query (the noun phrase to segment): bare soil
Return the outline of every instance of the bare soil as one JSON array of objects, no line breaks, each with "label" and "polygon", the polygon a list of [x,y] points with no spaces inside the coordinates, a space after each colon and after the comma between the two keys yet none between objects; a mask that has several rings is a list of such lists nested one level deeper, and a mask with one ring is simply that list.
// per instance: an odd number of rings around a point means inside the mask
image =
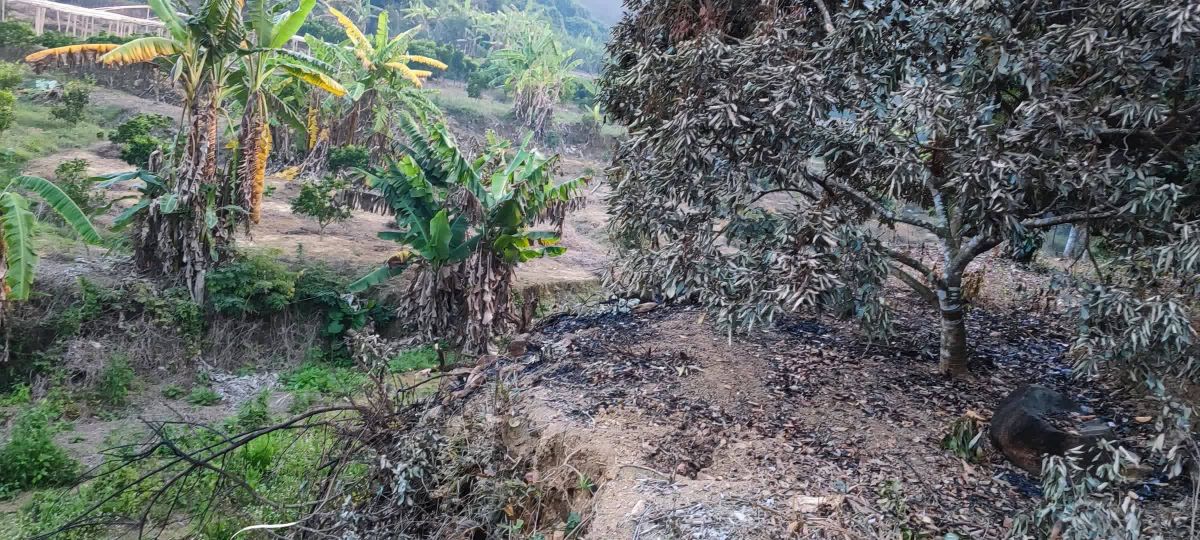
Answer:
[{"label": "bare soil", "polygon": [[[936,373],[936,327],[932,312],[907,293],[895,293],[888,300],[898,310],[895,339],[871,344],[851,324],[823,319],[790,316],[774,329],[729,338],[693,308],[659,308],[644,315],[565,316],[546,320],[534,338],[539,350],[520,361],[521,383],[531,389],[527,406],[546,422],[537,429],[572,433],[605,473],[591,506],[590,538],[894,538],[902,529],[938,536],[952,532],[969,538],[1002,538],[1015,516],[1036,504],[1041,484],[988,447],[982,462],[970,463],[943,449],[940,442],[954,420],[969,412],[986,418],[1005,395],[1027,382],[1050,386],[1093,408],[1113,425],[1123,445],[1137,452],[1146,446],[1150,428],[1133,420],[1150,406],[1099,380],[1072,380],[1066,357],[1068,330],[1057,318],[1014,306],[1008,293],[994,301],[985,295],[970,312],[969,327],[975,346],[971,377],[951,380]],[[1147,521],[1170,538],[1186,523],[1186,487],[1133,482],[1128,488],[1147,500]],[[1036,282],[1046,278],[1010,264],[990,260],[993,271]]]}]

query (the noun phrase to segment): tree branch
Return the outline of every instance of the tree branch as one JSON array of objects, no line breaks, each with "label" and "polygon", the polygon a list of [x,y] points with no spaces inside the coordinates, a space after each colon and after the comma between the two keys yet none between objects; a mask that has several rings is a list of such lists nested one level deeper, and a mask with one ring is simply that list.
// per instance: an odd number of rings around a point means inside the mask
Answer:
[{"label": "tree branch", "polygon": [[942,238],[946,238],[947,234],[945,228],[931,221],[907,217],[887,209],[880,203],[866,194],[842,182],[827,177],[823,178],[808,173],[804,173],[806,177],[826,190],[835,193],[840,192],[849,196],[870,209],[880,217],[881,221],[903,223],[927,230]]},{"label": "tree branch", "polygon": [[1027,228],[1042,228],[1063,224],[1102,219],[1106,219],[1118,215],[1119,211],[1111,210],[1102,212],[1096,209],[1092,209],[1086,211],[1067,214],[1036,219],[1028,219],[1021,222],[1021,225]]},{"label": "tree branch", "polygon": [[835,30],[829,10],[823,0],[814,0],[818,8],[822,15],[825,31],[832,34]]},{"label": "tree branch", "polygon": [[924,276],[932,276],[935,274],[919,260],[904,252],[891,248],[883,247],[884,251],[892,258],[898,262],[902,263],[917,271]]},{"label": "tree branch", "polygon": [[950,262],[946,270],[946,275],[949,276],[960,273],[966,269],[967,265],[979,255],[995,247],[1004,241],[1002,238],[989,237],[983,236],[976,236],[971,239],[957,254]]},{"label": "tree branch", "polygon": [[933,306],[938,306],[938,299],[936,294],[927,286],[918,279],[893,264],[890,268],[893,275],[913,289],[921,298]]}]

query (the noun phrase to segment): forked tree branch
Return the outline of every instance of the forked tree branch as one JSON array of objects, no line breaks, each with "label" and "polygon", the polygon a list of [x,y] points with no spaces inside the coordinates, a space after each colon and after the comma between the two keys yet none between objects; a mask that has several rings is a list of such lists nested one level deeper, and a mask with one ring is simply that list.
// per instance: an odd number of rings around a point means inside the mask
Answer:
[{"label": "forked tree branch", "polygon": [[842,193],[854,199],[860,204],[869,208],[884,222],[898,222],[914,226],[928,231],[943,239],[947,237],[946,228],[931,221],[905,216],[886,208],[878,201],[866,194],[847,184],[828,177],[822,177],[808,173],[804,173],[809,180],[819,185],[827,191],[835,194]]}]

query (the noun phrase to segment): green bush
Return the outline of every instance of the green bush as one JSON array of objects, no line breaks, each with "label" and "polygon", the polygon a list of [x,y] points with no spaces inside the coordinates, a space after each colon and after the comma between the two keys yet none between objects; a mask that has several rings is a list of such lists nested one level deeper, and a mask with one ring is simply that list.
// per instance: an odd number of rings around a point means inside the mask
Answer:
[{"label": "green bush", "polygon": [[31,388],[27,383],[22,383],[17,385],[5,394],[0,394],[0,407],[3,407],[26,404],[31,402],[32,396]]},{"label": "green bush", "polygon": [[67,485],[75,480],[79,466],[52,438],[56,430],[53,424],[60,412],[48,402],[43,401],[20,414],[14,422],[9,441],[0,451],[0,496],[26,489]]},{"label": "green bush", "polygon": [[92,183],[86,172],[89,165],[88,161],[84,159],[72,159],[60,163],[54,170],[55,182],[87,215],[94,215],[104,206],[105,202],[103,195],[92,190]]},{"label": "green bush", "polygon": [[347,145],[331,148],[327,161],[327,167],[330,172],[337,172],[349,168],[364,168],[369,165],[370,157],[369,151],[364,147],[356,145]]},{"label": "green bush", "polygon": [[46,31],[41,35],[36,37],[34,40],[37,44],[47,48],[53,48],[71,45],[79,43],[78,39],[71,35],[66,33],[50,30],[52,31]]},{"label": "green bush", "polygon": [[23,64],[0,61],[0,90],[13,90],[22,83],[25,75],[25,68]]},{"label": "green bush", "polygon": [[439,366],[437,350],[432,346],[425,346],[408,350],[401,353],[390,361],[388,365],[390,373],[401,373],[437,367]]},{"label": "green bush", "polygon": [[182,387],[176,384],[170,384],[161,390],[161,394],[164,398],[171,399],[178,399],[185,396],[186,393]]},{"label": "green bush", "polygon": [[347,331],[361,329],[373,321],[377,327],[385,326],[395,318],[395,308],[370,299],[364,303],[352,305],[344,297],[348,287],[348,280],[323,267],[311,267],[303,270],[297,280],[295,298],[300,307],[316,312],[324,312],[326,319],[320,333],[328,346],[322,355],[320,349],[313,359],[322,359],[332,362],[339,362],[347,360],[349,355],[344,338]]},{"label": "green bush", "polygon": [[0,90],[0,133],[2,133],[14,124],[15,118],[15,97],[11,91],[7,90]]},{"label": "green bush", "polygon": [[250,314],[269,314],[284,310],[294,299],[297,275],[272,257],[261,254],[241,256],[232,262],[212,271],[207,278],[207,285],[210,298],[214,308],[220,313],[245,315]]},{"label": "green bush", "polygon": [[51,110],[51,115],[72,125],[77,124],[86,117],[86,108],[90,100],[90,86],[80,81],[70,81],[64,86],[60,104]]},{"label": "green bush", "polygon": [[187,400],[190,404],[201,406],[209,406],[217,404],[222,400],[221,396],[208,386],[195,386],[189,394]]},{"label": "green bush", "polygon": [[328,225],[345,221],[351,217],[351,206],[345,202],[340,194],[349,186],[345,180],[331,175],[315,181],[306,181],[301,184],[299,196],[291,200],[291,209],[293,213],[306,216],[315,219],[319,226],[319,234],[323,235],[324,231]]},{"label": "green bush", "polygon": [[96,384],[95,393],[97,400],[107,405],[115,407],[125,407],[128,403],[128,397],[135,384],[136,374],[130,365],[127,357],[123,355],[113,355],[102,372]]},{"label": "green bush", "polygon": [[468,79],[468,83],[466,89],[468,96],[472,98],[481,98],[488,86],[486,78],[479,74],[475,74]]},{"label": "green bush", "polygon": [[36,37],[32,28],[29,24],[23,21],[10,20],[5,22],[0,22],[0,46],[17,46],[34,44]]},{"label": "green bush", "polygon": [[175,124],[172,119],[163,115],[142,113],[135,116],[118,126],[108,137],[110,141],[121,146],[121,159],[134,166],[144,168],[148,167],[151,154],[164,149],[167,145],[166,140],[170,138]]}]

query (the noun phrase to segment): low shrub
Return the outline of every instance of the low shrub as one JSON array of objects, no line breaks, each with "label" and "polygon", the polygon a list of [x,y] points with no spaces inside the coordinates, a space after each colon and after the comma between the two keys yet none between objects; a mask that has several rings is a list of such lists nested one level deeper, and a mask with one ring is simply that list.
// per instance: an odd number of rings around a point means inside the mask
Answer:
[{"label": "low shrub", "polygon": [[328,170],[335,173],[348,168],[364,168],[368,166],[370,161],[370,156],[369,152],[365,147],[354,145],[346,145],[331,149],[327,161],[327,166]]},{"label": "low shrub", "polygon": [[21,84],[25,75],[25,68],[23,64],[0,61],[0,90],[13,90]]},{"label": "low shrub", "polygon": [[72,125],[79,124],[86,116],[86,109],[90,101],[91,87],[85,83],[78,81],[70,81],[63,88],[60,104],[51,110],[51,116]]},{"label": "low shrub", "polygon": [[10,90],[0,90],[0,133],[2,133],[12,126],[15,121],[15,97]]},{"label": "low shrub", "polygon": [[136,374],[131,366],[127,357],[123,355],[113,355],[101,373],[95,387],[95,395],[97,400],[104,404],[114,407],[123,407],[128,404],[128,397],[131,390],[133,390],[136,379]]},{"label": "low shrub", "polygon": [[45,32],[34,39],[37,44],[47,48],[54,48],[77,44],[80,41],[75,37],[69,34],[63,32],[50,30]]},{"label": "low shrub", "polygon": [[187,393],[182,387],[176,384],[171,384],[162,389],[161,394],[164,398],[171,399],[178,399],[184,397]]},{"label": "low shrub", "polygon": [[36,36],[31,25],[23,21],[11,20],[0,22],[0,47],[30,45],[34,44]]},{"label": "low shrub", "polygon": [[92,189],[92,183],[87,173],[89,162],[85,159],[71,159],[61,163],[55,168],[54,175],[55,182],[87,215],[94,215],[104,206],[105,202],[103,195],[96,192]]},{"label": "low shrub", "polygon": [[24,489],[52,487],[66,485],[74,481],[79,467],[78,463],[53,441],[53,436],[56,431],[54,423],[59,415],[58,410],[46,400],[19,414],[14,422],[9,441],[0,451],[0,495],[7,495]]},{"label": "low shrub", "polygon": [[[390,373],[401,373],[439,367],[438,352],[433,346],[425,346],[404,351],[390,361],[388,365]],[[447,363],[453,363],[448,357]]]},{"label": "low shrub", "polygon": [[291,209],[293,213],[306,216],[315,219],[319,226],[319,234],[323,235],[324,231],[328,225],[345,221],[351,217],[351,209],[349,204],[343,200],[341,194],[348,186],[347,181],[331,175],[318,180],[301,183],[299,195],[291,201]]},{"label": "low shrub", "polygon": [[208,386],[195,386],[187,397],[187,401],[193,405],[204,406],[209,406],[217,404],[222,400],[221,396]]},{"label": "low shrub", "polygon": [[272,257],[262,254],[247,255],[243,254],[234,261],[212,271],[207,278],[207,285],[210,298],[214,308],[221,313],[242,315],[253,314],[260,315],[274,313],[285,309],[294,299],[297,273],[292,271]]},{"label": "low shrub", "polygon": [[281,381],[285,389],[294,392],[315,392],[322,395],[349,396],[360,390],[367,380],[366,375],[352,368],[336,366],[325,363],[307,363],[296,370],[281,377]]},{"label": "low shrub", "polygon": [[248,431],[260,428],[267,425],[270,420],[270,414],[268,402],[270,393],[269,390],[263,390],[252,399],[244,403],[240,406],[236,415],[230,422],[233,428],[243,431]]},{"label": "low shrub", "polygon": [[144,168],[148,167],[150,156],[155,152],[165,149],[175,127],[174,121],[170,118],[163,115],[142,113],[133,117],[119,125],[108,137],[110,141],[121,146],[121,159],[134,166]]}]

